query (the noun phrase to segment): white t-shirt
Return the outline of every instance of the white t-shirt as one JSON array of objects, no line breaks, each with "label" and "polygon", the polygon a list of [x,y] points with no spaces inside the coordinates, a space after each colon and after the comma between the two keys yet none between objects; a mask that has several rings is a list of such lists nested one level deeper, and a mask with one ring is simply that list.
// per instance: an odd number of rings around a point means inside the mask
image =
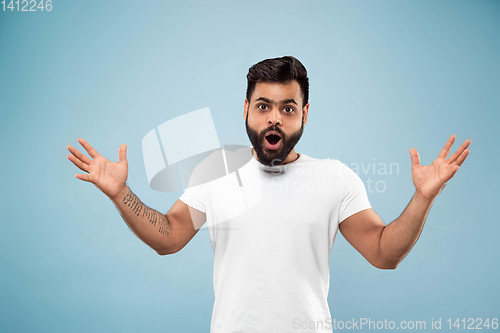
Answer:
[{"label": "white t-shirt", "polygon": [[209,236],[214,252],[214,286],[215,298],[211,326],[211,333],[243,332],[247,333],[280,332],[332,332],[332,321],[327,299],[329,288],[329,256],[340,222],[359,211],[371,208],[363,182],[357,174],[339,160],[331,159],[316,159],[302,153],[298,159],[288,164],[270,167],[262,164],[253,157],[242,168],[221,178],[204,183],[187,188],[179,199],[188,205],[206,214]]}]

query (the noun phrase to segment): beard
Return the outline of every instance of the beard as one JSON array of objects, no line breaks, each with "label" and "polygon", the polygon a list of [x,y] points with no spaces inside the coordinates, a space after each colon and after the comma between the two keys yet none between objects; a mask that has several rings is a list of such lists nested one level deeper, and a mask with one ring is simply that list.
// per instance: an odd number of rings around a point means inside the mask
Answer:
[{"label": "beard", "polygon": [[[263,130],[259,133],[248,126],[248,112],[245,123],[248,136],[256,152],[259,162],[268,166],[273,166],[280,165],[284,161],[300,139],[303,132],[304,120],[302,117],[302,123],[301,127],[297,132],[287,135],[279,128],[273,125]],[[275,150],[270,150],[264,146],[265,135],[270,131],[277,131],[281,136],[282,143],[281,143],[279,148]]]}]

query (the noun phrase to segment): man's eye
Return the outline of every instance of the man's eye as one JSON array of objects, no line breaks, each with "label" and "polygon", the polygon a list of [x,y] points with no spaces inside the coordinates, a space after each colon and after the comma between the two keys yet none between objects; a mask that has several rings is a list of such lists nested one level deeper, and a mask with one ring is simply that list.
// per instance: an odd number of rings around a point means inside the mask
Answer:
[{"label": "man's eye", "polygon": [[288,106],[287,105],[284,109],[284,110],[286,113],[290,113],[294,111],[294,109],[292,107]]},{"label": "man's eye", "polygon": [[263,104],[260,104],[259,106],[258,104],[258,108],[262,110],[266,110],[267,109],[267,105]]}]

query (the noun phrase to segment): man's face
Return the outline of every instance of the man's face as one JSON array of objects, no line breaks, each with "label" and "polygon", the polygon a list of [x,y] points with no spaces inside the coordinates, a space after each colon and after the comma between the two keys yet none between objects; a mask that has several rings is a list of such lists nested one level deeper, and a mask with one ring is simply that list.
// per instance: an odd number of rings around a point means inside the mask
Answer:
[{"label": "man's face", "polygon": [[302,107],[303,100],[298,82],[294,80],[286,83],[263,82],[256,84],[254,91],[249,101],[245,98],[244,115],[247,133],[257,155],[258,160],[263,164],[273,166],[293,161],[296,157],[294,149],[302,134],[304,124],[306,123],[309,104]]}]

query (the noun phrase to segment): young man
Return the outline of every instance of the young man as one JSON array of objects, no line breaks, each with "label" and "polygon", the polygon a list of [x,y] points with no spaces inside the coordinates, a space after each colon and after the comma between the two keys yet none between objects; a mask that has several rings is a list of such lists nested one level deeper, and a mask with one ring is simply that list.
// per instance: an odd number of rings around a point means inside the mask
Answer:
[{"label": "young man", "polygon": [[[78,139],[91,158],[69,145],[68,159],[88,174],[77,174],[76,178],[93,183],[114,202],[123,218],[136,235],[161,255],[176,253],[191,240],[203,223],[207,222],[210,238],[214,251],[214,279],[215,301],[210,332],[290,332],[296,330],[303,332],[331,332],[331,316],[327,301],[329,286],[329,256],[337,231],[374,266],[383,269],[395,269],[418,240],[433,201],[467,158],[470,140],[466,140],[452,155],[448,156],[455,138],[451,136],[435,161],[429,166],[420,165],[417,150],[410,149],[415,194],[400,216],[387,226],[371,207],[363,184],[359,176],[338,160],[317,159],[296,152],[294,148],[302,134],[309,110],[307,71],[294,56],[263,60],[251,67],[247,76],[248,84],[243,114],[252,146],[250,160],[236,173],[208,182],[198,181],[198,185],[188,188],[165,215],[144,205],[126,185],[128,171],[125,144],[119,148],[119,162],[111,162],[102,156],[83,139]],[[303,323],[318,323],[308,330]]]}]

